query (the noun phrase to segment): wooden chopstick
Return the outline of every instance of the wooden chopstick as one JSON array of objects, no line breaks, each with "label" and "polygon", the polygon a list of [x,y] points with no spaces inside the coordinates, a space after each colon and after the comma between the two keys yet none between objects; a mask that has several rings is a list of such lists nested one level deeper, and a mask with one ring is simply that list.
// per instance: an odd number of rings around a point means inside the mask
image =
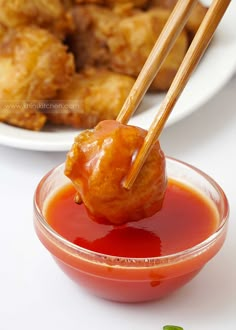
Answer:
[{"label": "wooden chopstick", "polygon": [[179,0],[173,10],[153,48],[138,77],[125,102],[116,120],[124,124],[126,124],[134,112],[137,108],[144,96],[147,90],[154,79],[160,68],[163,62],[167,56],[173,46],[175,41],[180,34],[184,27],[192,11],[198,0]]},{"label": "wooden chopstick", "polygon": [[131,167],[130,171],[124,180],[123,185],[126,189],[130,189],[139,173],[153,145],[159,136],[173,108],[186,85],[192,73],[196,67],[200,59],[207,47],[216,29],[228,6],[231,0],[213,0],[211,5],[206,14],[196,34],[172,83],[162,103],[156,116],[149,129],[148,133],[140,150],[139,151],[135,160]]}]

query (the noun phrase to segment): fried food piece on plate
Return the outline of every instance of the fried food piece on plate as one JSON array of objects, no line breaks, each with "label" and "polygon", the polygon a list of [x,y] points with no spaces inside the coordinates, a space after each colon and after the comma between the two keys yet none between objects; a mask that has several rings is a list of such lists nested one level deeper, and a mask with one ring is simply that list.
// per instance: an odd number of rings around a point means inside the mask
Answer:
[{"label": "fried food piece on plate", "polygon": [[[68,87],[57,94],[57,100],[50,103],[54,103],[48,116],[49,121],[55,124],[60,124],[67,125],[79,128],[92,128],[100,121],[106,119],[115,119],[120,111],[122,106],[130,91],[133,85],[135,80],[131,77],[109,71],[109,70],[101,68],[87,68],[74,76],[72,81]],[[62,106],[60,107],[60,102]]]},{"label": "fried food piece on plate", "polygon": [[71,15],[69,12],[63,12],[61,17],[50,22],[43,24],[40,25],[41,27],[46,29],[56,36],[58,38],[61,40],[65,40],[66,36],[71,33],[74,29],[75,28],[72,16]]},{"label": "fried food piece on plate", "polygon": [[100,5],[111,6],[113,7],[119,5],[128,5],[132,7],[137,7],[142,8],[148,4],[149,0],[76,0],[76,3],[79,4],[96,4]]},{"label": "fried food piece on plate", "polygon": [[76,1],[74,0],[61,0],[62,3],[65,9],[69,9],[70,8],[74,5]]},{"label": "fried food piece on plate", "polygon": [[65,175],[70,178],[78,191],[77,202],[83,202],[89,214],[95,221],[103,223],[111,223],[115,225],[120,225],[130,221],[136,221],[154,214],[161,208],[165,192],[166,186],[165,158],[158,141],[155,144],[135,182],[130,191],[123,188],[122,183],[129,170],[135,155],[143,143],[147,132],[142,129],[134,126],[123,125],[115,121],[102,121],[92,130],[84,131],[76,138],[71,150],[68,154],[65,169]]},{"label": "fried food piece on plate", "polygon": [[59,37],[62,38],[73,28],[72,19],[65,9],[63,5],[60,0],[14,0],[8,1],[4,0],[0,0],[0,23],[9,28],[14,28],[25,25],[30,25],[34,24],[48,29]]},{"label": "fried food piece on plate", "polygon": [[[73,56],[67,52],[67,48],[54,36],[47,31],[37,27],[29,26],[10,31],[5,35],[0,44],[0,68],[1,72],[0,79],[0,102],[2,105],[0,108],[0,120],[17,126],[34,130],[39,130],[45,122],[46,118],[44,114],[37,113],[37,101],[53,98],[60,89],[67,87],[75,71],[74,66]],[[32,125],[29,124],[32,118]]]},{"label": "fried food piece on plate", "polygon": [[[106,66],[116,72],[132,76],[136,78],[141,70],[168,18],[170,14],[169,10],[162,9],[158,8],[147,11],[133,10],[121,12],[114,11],[108,8],[89,5],[85,6],[78,6],[74,8],[73,13],[75,20],[76,29],[70,40],[71,49],[74,54],[77,67],[79,69],[85,65],[101,65]],[[188,47],[188,38],[185,29],[179,37],[170,53],[161,68],[152,85],[152,90],[164,90],[168,89],[182,61]]]},{"label": "fried food piece on plate", "polygon": [[[170,14],[170,11],[158,8],[143,12],[136,12],[133,16],[126,17],[119,21],[111,36],[108,39],[107,43],[111,54],[110,61],[110,66],[112,70],[135,77],[137,77],[143,66],[164,26]],[[185,30],[180,34],[171,51],[164,62],[151,87],[152,90],[164,90],[168,89],[185,55],[188,45],[188,38]]]},{"label": "fried food piece on plate", "polygon": [[47,118],[44,114],[39,112],[35,109],[31,107],[32,108],[24,108],[19,102],[17,105],[12,102],[6,102],[2,105],[1,99],[0,101],[0,105],[2,108],[0,111],[0,122],[3,122],[8,123],[14,126],[30,130],[38,131],[42,129],[42,128],[46,122]]},{"label": "fried food piece on plate", "polygon": [[0,43],[1,41],[1,40],[4,36],[6,32],[6,30],[4,26],[0,24]]},{"label": "fried food piece on plate", "polygon": [[[191,14],[186,25],[187,30],[191,33],[193,37],[196,33],[208,9],[209,8],[205,6],[199,1],[198,1]],[[151,7],[159,7],[169,9],[173,9],[177,2],[177,0],[152,0],[150,6]]]},{"label": "fried food piece on plate", "polygon": [[67,41],[72,52],[74,53],[77,71],[81,69],[85,66],[101,66],[108,65],[110,55],[107,43],[107,39],[113,29],[119,20],[119,16],[114,13],[111,9],[93,5],[86,5],[82,6],[74,6],[71,12],[74,20],[75,28],[74,32],[68,37]]}]

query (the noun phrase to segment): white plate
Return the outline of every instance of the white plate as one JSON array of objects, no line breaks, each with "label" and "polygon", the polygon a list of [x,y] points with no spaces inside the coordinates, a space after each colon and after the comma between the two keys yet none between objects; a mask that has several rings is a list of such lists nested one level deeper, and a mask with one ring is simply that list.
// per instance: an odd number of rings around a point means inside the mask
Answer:
[{"label": "white plate", "polygon": [[[168,121],[166,126],[172,125],[195,111],[215,94],[229,81],[236,69],[236,19],[235,15],[236,9],[236,1],[232,1],[228,10],[218,28],[215,36],[210,46],[196,70],[192,76],[186,88],[180,98]],[[69,149],[78,130],[53,127],[47,127],[43,132],[33,132],[17,128],[1,123],[0,126],[0,144],[25,149],[47,151],[65,151]],[[160,93],[159,95],[146,95],[140,108],[130,121],[129,123],[135,125],[148,129],[148,128],[163,97]]]}]

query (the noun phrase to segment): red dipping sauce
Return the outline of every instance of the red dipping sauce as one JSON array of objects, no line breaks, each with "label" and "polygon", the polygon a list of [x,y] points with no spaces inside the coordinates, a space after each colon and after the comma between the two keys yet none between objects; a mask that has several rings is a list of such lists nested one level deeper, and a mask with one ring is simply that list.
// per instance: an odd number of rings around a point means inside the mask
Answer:
[{"label": "red dipping sauce", "polygon": [[74,201],[74,196],[76,192],[73,186],[69,185],[63,188],[55,194],[48,204],[45,215],[48,223],[56,232],[71,242],[81,247],[97,252],[114,256],[136,258],[141,258],[165,256],[171,254],[190,248],[203,241],[216,231],[219,221],[216,209],[202,196],[195,191],[179,183],[173,181],[169,181],[162,209],[153,216],[136,222],[131,222],[121,226],[105,225],[99,224],[89,218],[85,209],[84,205],[77,205]]},{"label": "red dipping sauce", "polygon": [[166,157],[169,177],[167,189],[162,209],[152,217],[118,226],[107,224],[100,224],[90,219],[83,205],[78,205],[74,203],[75,190],[64,175],[64,164],[56,168],[47,174],[38,185],[35,195],[34,222],[37,235],[43,244],[50,252],[62,270],[74,281],[94,294],[110,300],[125,302],[138,302],[158,299],[176,290],[193,278],[212,257],[216,254],[223,244],[226,234],[228,214],[228,203],[224,193],[217,183],[200,171],[188,165]]}]

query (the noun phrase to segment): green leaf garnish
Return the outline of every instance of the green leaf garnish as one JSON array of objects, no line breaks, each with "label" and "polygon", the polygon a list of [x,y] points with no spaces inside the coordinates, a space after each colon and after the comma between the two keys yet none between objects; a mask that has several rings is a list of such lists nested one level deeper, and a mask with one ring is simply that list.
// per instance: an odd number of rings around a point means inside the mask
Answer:
[{"label": "green leaf garnish", "polygon": [[167,325],[163,327],[163,330],[185,330],[181,327],[172,325]]}]

